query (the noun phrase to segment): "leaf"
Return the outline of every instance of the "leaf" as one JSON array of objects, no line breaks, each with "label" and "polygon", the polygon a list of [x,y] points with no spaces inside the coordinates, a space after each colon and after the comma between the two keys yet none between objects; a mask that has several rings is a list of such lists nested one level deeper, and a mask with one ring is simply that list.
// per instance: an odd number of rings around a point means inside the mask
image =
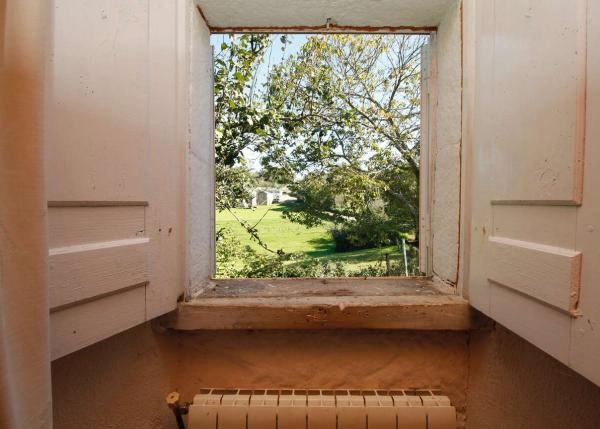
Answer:
[{"label": "leaf", "polygon": [[236,71],[234,74],[234,78],[239,82],[243,82],[245,80],[244,77],[244,76],[240,71]]}]

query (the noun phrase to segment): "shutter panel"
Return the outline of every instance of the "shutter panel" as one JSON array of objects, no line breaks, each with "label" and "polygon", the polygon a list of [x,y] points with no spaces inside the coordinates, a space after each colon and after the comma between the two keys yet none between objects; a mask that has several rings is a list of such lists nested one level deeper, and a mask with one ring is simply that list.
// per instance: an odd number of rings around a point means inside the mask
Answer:
[{"label": "shutter panel", "polygon": [[598,18],[598,2],[549,0],[521,1],[492,1],[469,1],[465,5],[465,26],[473,26],[465,31],[465,64],[472,62],[474,68],[465,72],[466,135],[471,137],[472,175],[470,184],[472,195],[469,270],[469,298],[472,305],[600,385],[600,328],[600,296],[600,256],[593,236],[599,219],[598,202],[600,152],[595,147],[600,146],[598,127],[591,120],[593,114],[599,115],[598,45],[598,21],[588,20],[588,12]]},{"label": "shutter panel", "polygon": [[186,70],[185,25],[181,24],[187,2],[131,1],[106,0],[77,2],[56,0],[54,11],[54,52],[49,74],[46,122],[46,170],[49,213],[49,259],[52,357],[57,358],[174,309],[178,297],[183,291],[184,194],[183,189],[187,110],[185,79],[180,70]]}]

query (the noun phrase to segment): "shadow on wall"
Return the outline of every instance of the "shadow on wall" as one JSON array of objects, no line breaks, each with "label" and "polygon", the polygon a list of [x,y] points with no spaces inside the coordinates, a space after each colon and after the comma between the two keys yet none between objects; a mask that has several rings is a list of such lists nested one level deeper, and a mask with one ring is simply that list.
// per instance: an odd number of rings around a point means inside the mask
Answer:
[{"label": "shadow on wall", "polygon": [[459,332],[353,331],[211,331],[192,333],[155,333],[147,323],[53,362],[52,369],[55,428],[66,429],[86,427],[102,428],[173,428],[175,421],[164,400],[169,391],[178,390],[186,402],[203,387],[281,388],[285,387],[362,388],[432,387],[443,389],[457,407],[461,429],[595,429],[600,427],[600,389],[557,361],[502,327],[470,334]]},{"label": "shadow on wall", "polygon": [[62,429],[88,427],[101,428],[171,428],[175,420],[163,401],[168,391],[179,390],[183,401],[190,401],[201,387],[281,388],[285,387],[360,388],[414,388],[425,387],[440,388],[450,396],[464,422],[465,399],[468,363],[468,335],[461,332],[346,331],[213,331],[191,333],[154,333],[149,325],[145,324],[53,362],[53,384],[55,427]]},{"label": "shadow on wall", "polygon": [[475,429],[521,429],[525,427],[529,429],[600,429],[600,388],[587,380],[564,365],[506,329],[498,325],[493,332],[476,332],[471,335],[470,348],[470,366],[467,399],[467,427]]}]

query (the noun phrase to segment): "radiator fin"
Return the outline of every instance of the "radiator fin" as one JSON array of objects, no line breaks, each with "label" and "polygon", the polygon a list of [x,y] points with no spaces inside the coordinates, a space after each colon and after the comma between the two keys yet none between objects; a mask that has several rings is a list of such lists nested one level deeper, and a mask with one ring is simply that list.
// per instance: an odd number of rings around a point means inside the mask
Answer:
[{"label": "radiator fin", "polygon": [[202,389],[190,406],[188,425],[190,429],[456,429],[456,412],[448,397],[434,390],[369,390],[255,390],[233,389]]}]

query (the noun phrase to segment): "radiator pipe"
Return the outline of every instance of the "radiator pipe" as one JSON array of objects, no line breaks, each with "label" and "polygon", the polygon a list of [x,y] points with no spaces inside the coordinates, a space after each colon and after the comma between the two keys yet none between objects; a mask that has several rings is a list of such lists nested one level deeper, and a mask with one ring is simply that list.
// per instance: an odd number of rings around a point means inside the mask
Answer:
[{"label": "radiator pipe", "polygon": [[189,403],[180,404],[179,400],[180,396],[178,392],[172,392],[167,395],[166,400],[168,406],[173,412],[177,422],[178,429],[185,429],[185,425],[182,416],[188,414]]}]

